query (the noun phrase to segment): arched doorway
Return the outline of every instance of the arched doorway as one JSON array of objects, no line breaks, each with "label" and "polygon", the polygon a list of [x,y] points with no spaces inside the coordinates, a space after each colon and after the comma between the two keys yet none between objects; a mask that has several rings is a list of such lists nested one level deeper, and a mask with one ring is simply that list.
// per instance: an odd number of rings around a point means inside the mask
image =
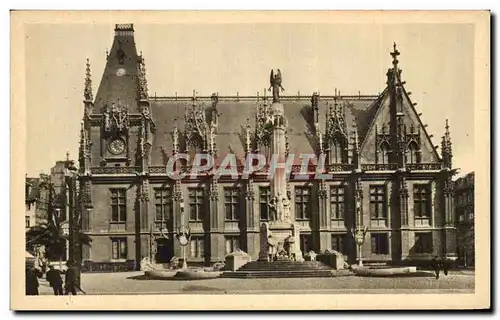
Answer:
[{"label": "arched doorway", "polygon": [[157,247],[155,259],[156,263],[169,263],[173,257],[174,255],[173,245],[170,239],[161,238],[157,238],[159,239],[156,239],[156,245]]}]

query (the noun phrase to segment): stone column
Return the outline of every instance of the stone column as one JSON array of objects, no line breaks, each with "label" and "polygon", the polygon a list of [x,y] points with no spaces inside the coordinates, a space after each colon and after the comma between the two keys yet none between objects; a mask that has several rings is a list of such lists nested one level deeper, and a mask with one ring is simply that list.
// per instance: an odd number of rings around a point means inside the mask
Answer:
[{"label": "stone column", "polygon": [[222,233],[224,226],[224,219],[221,215],[218,209],[219,201],[219,196],[217,180],[214,177],[209,188],[209,211],[210,215],[209,228],[205,230],[205,234],[208,234],[209,245],[210,251],[210,262],[224,261],[225,249],[224,237]]},{"label": "stone column", "polygon": [[318,187],[318,223],[319,243],[318,250],[331,250],[331,235],[329,231],[330,219],[328,212],[328,188],[324,180],[321,180]]}]

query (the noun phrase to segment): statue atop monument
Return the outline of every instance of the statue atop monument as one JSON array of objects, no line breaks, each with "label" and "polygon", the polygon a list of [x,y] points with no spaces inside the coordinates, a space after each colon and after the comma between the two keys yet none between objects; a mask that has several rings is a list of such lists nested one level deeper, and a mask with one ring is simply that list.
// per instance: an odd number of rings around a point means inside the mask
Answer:
[{"label": "statue atop monument", "polygon": [[270,92],[272,87],[273,97],[273,103],[279,103],[280,101],[280,90],[285,91],[281,84],[282,84],[282,78],[280,69],[276,70],[272,69],[270,75],[270,86],[268,90],[269,90]]}]

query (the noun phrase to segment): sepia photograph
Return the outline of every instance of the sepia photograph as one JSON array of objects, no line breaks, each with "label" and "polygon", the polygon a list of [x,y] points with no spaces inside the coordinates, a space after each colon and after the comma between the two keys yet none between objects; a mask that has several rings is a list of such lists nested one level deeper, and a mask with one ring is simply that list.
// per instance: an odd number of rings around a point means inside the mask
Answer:
[{"label": "sepia photograph", "polygon": [[175,12],[11,11],[12,210],[11,215],[11,308],[18,310],[209,310],[408,309],[474,309],[490,307],[490,15],[489,11],[437,12],[413,11]]}]

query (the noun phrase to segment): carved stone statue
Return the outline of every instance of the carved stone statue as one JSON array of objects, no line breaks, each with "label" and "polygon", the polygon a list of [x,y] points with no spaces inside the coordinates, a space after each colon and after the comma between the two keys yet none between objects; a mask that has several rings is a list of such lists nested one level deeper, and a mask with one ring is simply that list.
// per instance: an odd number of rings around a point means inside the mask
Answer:
[{"label": "carved stone statue", "polygon": [[108,106],[106,106],[104,112],[103,116],[104,118],[104,125],[105,131],[110,131],[111,129],[110,111]]},{"label": "carved stone statue", "polygon": [[287,196],[284,196],[283,199],[283,220],[285,221],[289,221],[290,219],[290,202]]},{"label": "carved stone statue", "polygon": [[271,70],[270,77],[270,86],[268,90],[269,90],[270,92],[272,87],[273,97],[273,103],[279,103],[280,101],[280,96],[279,98],[280,93],[280,89],[283,91],[285,91],[281,84],[282,84],[282,78],[281,74],[280,69],[277,69],[275,74],[275,70]]}]

